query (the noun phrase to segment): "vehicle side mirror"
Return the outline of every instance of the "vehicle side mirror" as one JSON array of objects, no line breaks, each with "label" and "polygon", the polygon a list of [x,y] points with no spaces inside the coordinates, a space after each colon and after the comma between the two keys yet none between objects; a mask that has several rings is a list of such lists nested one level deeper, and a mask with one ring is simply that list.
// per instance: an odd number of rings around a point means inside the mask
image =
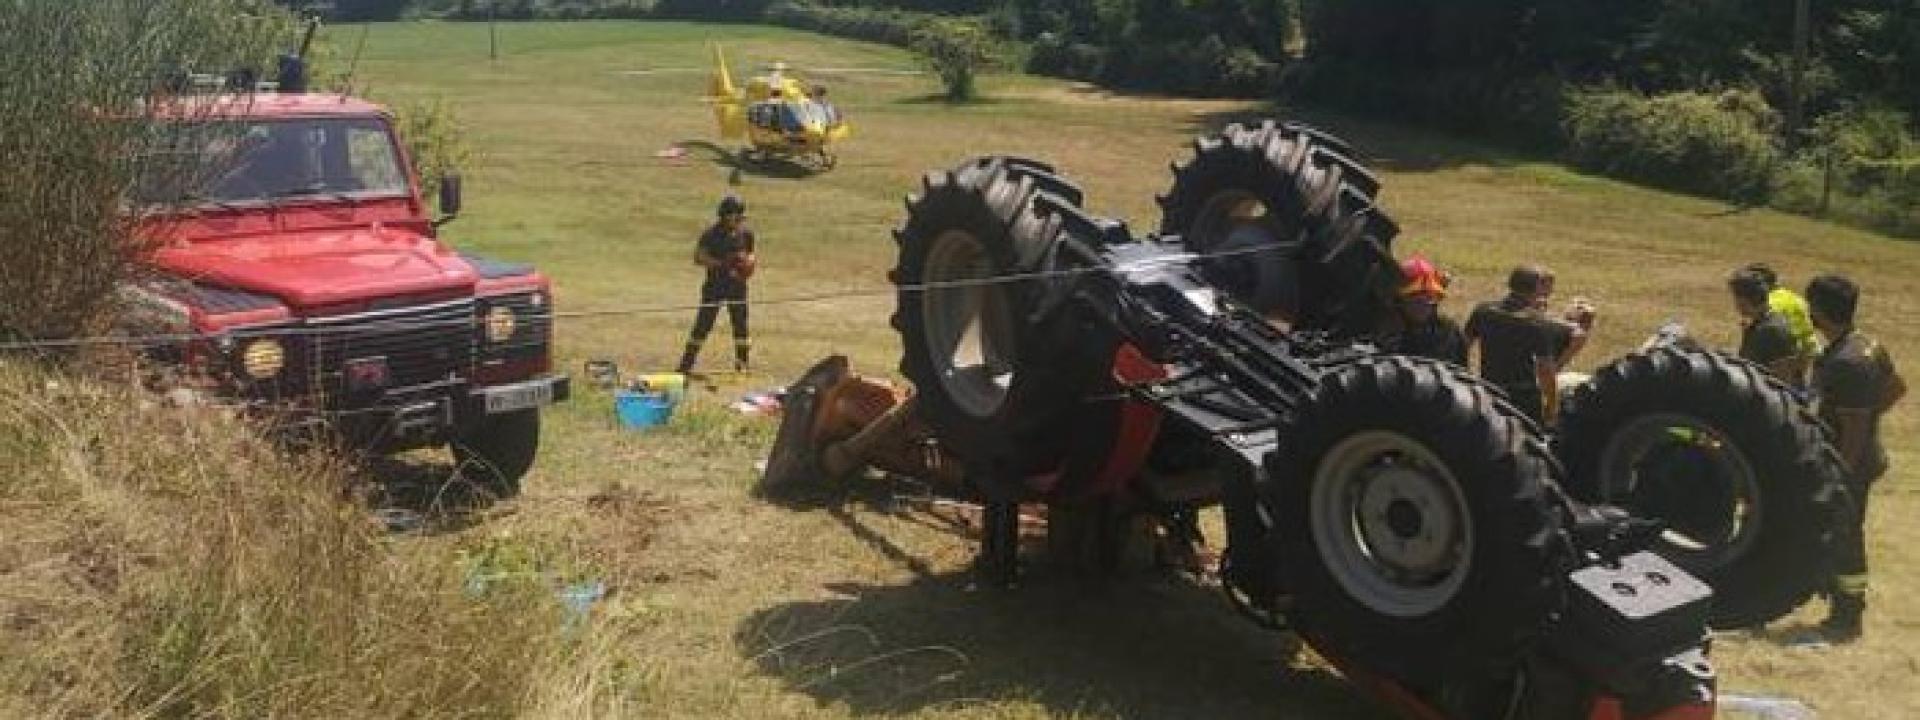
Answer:
[{"label": "vehicle side mirror", "polygon": [[460,214],[462,203],[462,197],[461,176],[456,173],[444,176],[441,180],[439,187],[438,207],[441,217],[432,223],[437,227],[445,224],[456,218]]}]

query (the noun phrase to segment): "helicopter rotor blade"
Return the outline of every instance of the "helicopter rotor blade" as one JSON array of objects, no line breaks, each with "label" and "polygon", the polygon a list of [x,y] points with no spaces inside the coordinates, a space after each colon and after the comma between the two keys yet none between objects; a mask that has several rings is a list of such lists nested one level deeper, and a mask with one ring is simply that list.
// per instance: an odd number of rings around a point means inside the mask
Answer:
[{"label": "helicopter rotor blade", "polygon": [[662,68],[640,68],[611,71],[616,75],[632,77],[640,77],[658,75],[687,74],[709,72],[708,68],[680,67],[664,67]]}]

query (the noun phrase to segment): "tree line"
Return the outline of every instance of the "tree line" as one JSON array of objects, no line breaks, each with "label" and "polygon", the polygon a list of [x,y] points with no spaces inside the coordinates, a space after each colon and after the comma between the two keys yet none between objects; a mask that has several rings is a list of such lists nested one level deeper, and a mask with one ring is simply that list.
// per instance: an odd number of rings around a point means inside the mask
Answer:
[{"label": "tree line", "polygon": [[[675,17],[764,20],[834,34],[905,45],[927,44],[930,32],[974,48],[982,30],[1010,49],[983,61],[1130,90],[1202,96],[1282,97],[1465,132],[1564,157],[1587,169],[1682,191],[1833,216],[1903,235],[1920,237],[1920,0],[333,0],[341,18],[395,18],[411,13],[455,17]],[[1805,4],[1805,55],[1796,59],[1796,3]]]}]

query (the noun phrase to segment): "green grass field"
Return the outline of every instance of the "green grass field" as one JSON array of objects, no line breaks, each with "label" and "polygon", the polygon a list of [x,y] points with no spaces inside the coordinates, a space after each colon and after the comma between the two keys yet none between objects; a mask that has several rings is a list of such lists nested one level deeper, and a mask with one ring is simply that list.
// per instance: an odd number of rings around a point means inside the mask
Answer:
[{"label": "green grass field", "polygon": [[[743,390],[781,385],[824,353],[847,352],[864,372],[890,374],[898,354],[884,272],[894,261],[890,232],[921,173],[985,152],[1021,153],[1051,160],[1085,185],[1091,207],[1149,230],[1159,222],[1153,201],[1192,136],[1234,120],[1276,114],[1308,118],[1355,140],[1384,175],[1384,203],[1405,229],[1401,250],[1423,250],[1460,275],[1453,311],[1498,294],[1508,266],[1540,260],[1559,270],[1562,294],[1592,297],[1602,309],[1599,334],[1581,362],[1589,367],[1628,350],[1663,319],[1685,319],[1715,343],[1730,344],[1736,323],[1722,280],[1737,264],[1766,259],[1797,285],[1818,271],[1848,271],[1866,287],[1862,324],[1920,373],[1920,300],[1907,289],[1920,273],[1920,247],[1821,222],[1640,189],[1394,125],[1254,104],[1118,97],[1053,81],[1004,75],[985,79],[986,102],[956,107],[931,99],[938,89],[930,76],[841,71],[822,77],[857,128],[835,172],[803,179],[746,175],[740,188],[762,244],[757,299],[872,289],[874,296],[755,308],[758,374],[696,398],[668,430],[642,435],[614,429],[607,398],[588,392],[551,414],[543,457],[524,498],[478,527],[396,544],[401,552],[498,532],[545,540],[606,576],[615,590],[595,631],[608,663],[588,692],[607,714],[640,717],[1355,717],[1377,712],[1310,655],[1239,620],[1217,596],[1169,579],[1143,577],[1100,590],[1042,577],[1015,593],[968,592],[962,573],[971,543],[929,513],[906,511],[869,492],[839,509],[785,510],[746,496],[773,422],[737,417],[723,407]],[[755,26],[642,23],[501,24],[501,59],[489,62],[486,25],[423,23],[373,26],[355,84],[382,99],[443,97],[464,117],[481,157],[466,171],[467,215],[446,230],[458,246],[541,265],[553,278],[560,311],[601,311],[690,304],[700,278],[689,259],[693,239],[728,186],[726,170],[700,157],[681,165],[653,156],[674,141],[716,139],[703,94],[708,40],[723,41],[737,69],[780,59],[803,67],[912,69],[912,58],[895,49]],[[1920,706],[1920,566],[1902,550],[1915,543],[1916,412],[1911,401],[1888,420],[1895,470],[1877,489],[1872,510],[1874,586],[1866,640],[1843,649],[1798,652],[1769,639],[1820,617],[1812,606],[1763,635],[1725,635],[1713,647],[1727,691],[1792,694],[1833,718],[1908,717]],[[586,358],[615,357],[625,369],[669,369],[692,313],[676,311],[565,319],[559,326],[559,362],[575,371]],[[720,329],[705,361],[720,368],[727,347]],[[351,49],[357,28],[333,28],[331,42]],[[584,502],[592,494],[655,500],[649,503]]]}]

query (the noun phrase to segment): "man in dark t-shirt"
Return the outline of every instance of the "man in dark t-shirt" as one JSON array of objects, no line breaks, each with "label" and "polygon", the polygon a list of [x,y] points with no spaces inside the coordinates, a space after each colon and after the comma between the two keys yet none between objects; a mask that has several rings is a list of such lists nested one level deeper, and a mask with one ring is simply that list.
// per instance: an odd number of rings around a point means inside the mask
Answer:
[{"label": "man in dark t-shirt", "polygon": [[1481,303],[1472,311],[1464,332],[1468,342],[1479,346],[1481,378],[1501,388],[1516,407],[1538,422],[1547,422],[1549,398],[1558,391],[1556,374],[1582,347],[1594,314],[1583,305],[1575,309],[1575,323],[1551,318],[1544,309],[1553,292],[1554,278],[1550,270],[1537,266],[1521,266],[1510,273],[1507,298]]},{"label": "man in dark t-shirt", "polygon": [[1859,289],[1848,279],[1834,274],[1814,278],[1805,292],[1813,325],[1827,339],[1827,348],[1814,364],[1812,385],[1817,397],[1820,418],[1834,431],[1833,437],[1846,467],[1851,514],[1839,530],[1838,555],[1830,591],[1831,613],[1821,628],[1833,640],[1848,641],[1861,634],[1868,582],[1868,567],[1863,529],[1872,484],[1888,470],[1888,458],[1879,438],[1879,421],[1908,391],[1885,347],[1853,327]]},{"label": "man in dark t-shirt", "polygon": [[1796,387],[1803,385],[1806,360],[1800,353],[1799,344],[1787,319],[1771,307],[1769,301],[1770,288],[1765,278],[1755,271],[1744,269],[1734,273],[1729,279],[1728,284],[1737,311],[1745,321],[1742,327],[1738,356],[1763,366],[1775,377]]},{"label": "man in dark t-shirt", "polygon": [[1392,325],[1383,332],[1380,338],[1381,348],[1387,352],[1436,359],[1464,367],[1468,364],[1466,339],[1458,323],[1440,311],[1439,306],[1446,295],[1449,282],[1446,274],[1424,257],[1416,255],[1403,263],[1401,268],[1403,280],[1397,299],[1397,314]]},{"label": "man in dark t-shirt", "polygon": [[719,309],[723,306],[727,309],[735,343],[736,356],[735,371],[745,371],[748,367],[751,344],[748,321],[748,281],[755,267],[755,235],[744,224],[744,203],[730,194],[717,207],[718,220],[704,232],[698,240],[694,256],[695,263],[705,268],[706,274],[700,293],[700,305],[678,369],[682,373],[692,372],[705,340],[716,322]]}]

